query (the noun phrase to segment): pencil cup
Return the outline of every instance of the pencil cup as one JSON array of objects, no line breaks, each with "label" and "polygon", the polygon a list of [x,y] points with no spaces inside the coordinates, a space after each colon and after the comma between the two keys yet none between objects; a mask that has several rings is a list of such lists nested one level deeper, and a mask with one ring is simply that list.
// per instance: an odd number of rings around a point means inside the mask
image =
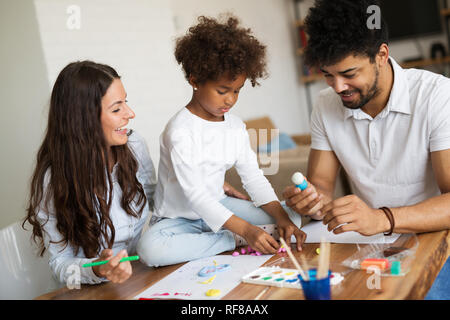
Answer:
[{"label": "pencil cup", "polygon": [[331,271],[328,272],[328,277],[321,279],[316,279],[316,273],[317,273],[316,269],[309,269],[308,272],[309,280],[307,281],[302,278],[300,274],[298,276],[299,280],[300,280],[304,295],[307,300],[331,300],[331,290],[330,285]]}]

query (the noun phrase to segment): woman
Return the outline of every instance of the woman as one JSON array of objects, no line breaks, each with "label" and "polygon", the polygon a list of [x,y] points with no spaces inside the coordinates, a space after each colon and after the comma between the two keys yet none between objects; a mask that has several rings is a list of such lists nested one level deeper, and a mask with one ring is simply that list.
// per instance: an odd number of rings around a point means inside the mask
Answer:
[{"label": "woman", "polygon": [[[25,221],[33,225],[33,240],[39,239],[41,257],[47,248],[50,254],[49,265],[58,280],[65,283],[74,270],[69,266],[78,266],[80,273],[80,282],[92,284],[107,280],[120,284],[130,277],[132,270],[130,262],[118,263],[121,258],[134,251],[149,211],[153,206],[153,195],[156,181],[153,164],[143,139],[126,126],[136,116],[127,103],[125,90],[117,72],[109,66],[88,61],[69,63],[59,74],[52,91],[46,135],[37,155],[37,163],[32,177],[30,198]],[[110,260],[107,264],[83,269],[82,264],[101,260]]]}]

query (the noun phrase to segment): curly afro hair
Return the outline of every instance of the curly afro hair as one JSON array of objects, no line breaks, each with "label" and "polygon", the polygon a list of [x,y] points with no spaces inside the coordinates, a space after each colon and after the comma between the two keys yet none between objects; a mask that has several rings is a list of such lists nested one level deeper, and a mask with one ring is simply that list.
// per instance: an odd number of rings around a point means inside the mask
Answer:
[{"label": "curly afro hair", "polygon": [[355,56],[368,56],[373,63],[381,45],[388,42],[388,32],[386,23],[381,18],[381,28],[377,29],[369,29],[367,25],[367,20],[373,13],[367,13],[368,6],[379,3],[375,0],[316,0],[315,5],[309,11],[305,21],[305,30],[309,37],[307,45],[305,49],[305,63],[312,67],[316,67],[333,65],[351,54]]},{"label": "curly afro hair", "polygon": [[225,23],[220,23],[217,19],[201,16],[198,19],[198,24],[189,28],[187,34],[181,37],[176,39],[175,57],[178,63],[182,65],[187,81],[190,76],[194,77],[197,83],[201,84],[207,81],[214,81],[225,75],[234,80],[238,75],[245,74],[247,78],[251,81],[252,86],[259,85],[257,79],[266,77],[266,46],[260,43],[251,33],[251,29],[241,28],[237,17],[229,16]]}]

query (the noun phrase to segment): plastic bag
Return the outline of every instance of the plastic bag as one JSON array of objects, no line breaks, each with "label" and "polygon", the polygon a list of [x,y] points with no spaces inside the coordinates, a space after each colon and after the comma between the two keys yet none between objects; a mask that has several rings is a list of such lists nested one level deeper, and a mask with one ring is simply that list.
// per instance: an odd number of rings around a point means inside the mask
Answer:
[{"label": "plastic bag", "polygon": [[416,234],[405,234],[398,238],[395,242],[390,244],[382,243],[371,244],[360,247],[358,244],[356,252],[342,262],[343,265],[349,268],[360,270],[367,269],[367,266],[377,267],[377,264],[371,265],[372,261],[367,259],[376,259],[380,262],[387,261],[387,264],[385,268],[380,268],[380,275],[385,276],[404,276],[409,272],[411,264],[415,257],[415,253],[419,244]]}]

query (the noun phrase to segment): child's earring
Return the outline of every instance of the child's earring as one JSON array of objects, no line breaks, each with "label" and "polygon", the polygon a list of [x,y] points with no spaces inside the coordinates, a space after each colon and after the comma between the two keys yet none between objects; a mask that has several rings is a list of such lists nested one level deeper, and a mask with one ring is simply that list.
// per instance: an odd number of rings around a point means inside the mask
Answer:
[{"label": "child's earring", "polygon": [[196,91],[199,89],[196,87],[193,88],[195,92]]}]

